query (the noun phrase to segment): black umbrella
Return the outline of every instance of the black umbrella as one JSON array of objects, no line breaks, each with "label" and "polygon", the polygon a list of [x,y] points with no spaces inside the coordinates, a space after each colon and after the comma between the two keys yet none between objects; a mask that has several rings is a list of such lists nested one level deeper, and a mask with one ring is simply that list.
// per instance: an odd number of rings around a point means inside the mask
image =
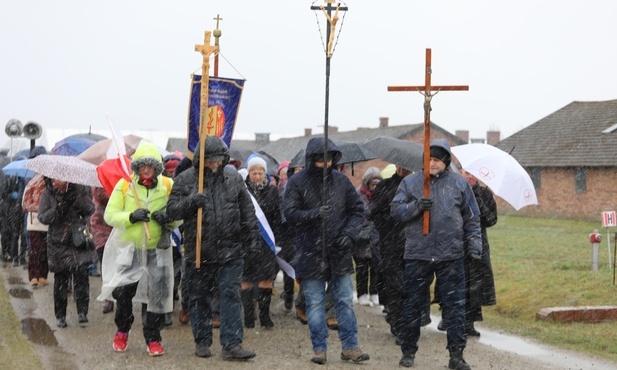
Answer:
[{"label": "black umbrella", "polygon": [[230,161],[234,160],[235,161],[240,161],[246,168],[246,163],[248,159],[249,156],[254,153],[252,150],[246,149],[230,149],[229,152],[230,157]]},{"label": "black umbrella", "polygon": [[411,171],[417,171],[422,169],[423,165],[423,146],[418,143],[410,141],[402,140],[390,137],[384,137],[382,136],[366,142],[363,145],[374,152],[378,157],[387,162],[389,162]]},{"label": "black umbrella", "polygon": [[292,159],[289,164],[288,168],[295,168],[302,167],[302,168],[306,167],[305,160],[305,158],[306,154],[305,149],[300,149],[300,150]]},{"label": "black umbrella", "polygon": [[379,157],[371,150],[363,145],[356,142],[340,141],[333,141],[341,152],[342,156],[338,163],[341,164],[357,162],[366,161],[377,158]]}]

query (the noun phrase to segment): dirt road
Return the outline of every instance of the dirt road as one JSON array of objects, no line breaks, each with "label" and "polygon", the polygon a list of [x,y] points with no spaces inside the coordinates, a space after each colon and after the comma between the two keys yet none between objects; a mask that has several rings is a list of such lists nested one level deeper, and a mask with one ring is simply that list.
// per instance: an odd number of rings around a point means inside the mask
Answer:
[{"label": "dirt road", "polygon": [[[340,361],[340,342],[335,331],[330,331],[327,365],[320,367],[310,362],[312,351],[307,327],[295,319],[294,313],[285,310],[281,299],[273,298],[273,319],[275,326],[274,330],[245,329],[243,346],[257,352],[257,357],[248,363],[222,361],[219,356],[221,350],[217,330],[212,348],[215,357],[204,359],[195,357],[190,326],[178,324],[176,311],[173,318],[174,323],[162,332],[165,355],[153,358],[147,355],[140,322],[139,307],[135,305],[136,320],[130,336],[128,350],[123,353],[115,353],[111,345],[115,330],[112,314],[101,314],[102,303],[95,300],[100,288],[100,278],[91,277],[91,298],[88,328],[78,327],[74,302],[69,296],[68,328],[56,329],[53,311],[53,274],[50,274],[50,285],[33,290],[27,283],[27,272],[21,267],[0,267],[14,308],[36,352],[40,354],[45,370],[102,369],[189,369],[196,368],[229,369],[348,369],[352,368],[381,369],[397,368],[401,353],[384,320],[384,316],[379,308],[355,306],[358,320],[360,346],[372,356],[370,361],[359,365]],[[517,338],[499,334],[478,326],[483,335],[481,339],[470,338],[465,354],[466,361],[476,370],[523,369],[617,369],[617,364],[539,345]],[[422,330],[415,369],[447,369],[446,335],[436,330],[437,318],[433,317],[433,323]]]}]

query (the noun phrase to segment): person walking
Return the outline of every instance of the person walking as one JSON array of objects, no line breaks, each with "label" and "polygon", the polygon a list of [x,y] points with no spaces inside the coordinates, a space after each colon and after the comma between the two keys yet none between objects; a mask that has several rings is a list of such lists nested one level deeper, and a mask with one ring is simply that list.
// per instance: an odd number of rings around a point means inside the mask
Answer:
[{"label": "person walking", "polygon": [[107,300],[111,294],[117,303],[114,321],[117,329],[112,346],[115,351],[122,352],[127,349],[129,332],[134,321],[133,308],[133,299],[147,304],[147,311],[143,327],[143,331],[147,352],[152,356],[164,355],[164,349],[160,332],[164,321],[164,314],[173,310],[173,265],[170,230],[176,228],[179,223],[174,223],[166,216],[165,208],[174,181],[162,175],[163,168],[162,159],[155,144],[142,140],[136,149],[130,167],[132,171],[130,182],[123,178],[119,180],[111,194],[104,214],[104,221],[113,228],[105,246],[103,260],[103,285],[98,300]]},{"label": "person walking", "polygon": [[[338,323],[338,334],[342,344],[341,360],[359,362],[370,360],[369,355],[361,350],[358,343],[356,317],[353,308],[353,272],[352,247],[364,220],[364,209],[362,203],[351,182],[344,174],[333,169],[342,156],[336,145],[329,139],[327,143],[328,151],[324,151],[325,138],[317,137],[309,140],[306,149],[306,168],[294,175],[288,180],[283,207],[286,220],[295,230],[295,241],[298,259],[295,267],[296,275],[304,291],[310,335],[314,354],[310,361],[323,365],[327,359],[327,339],[329,334],[326,319],[326,283],[328,283],[335,304]],[[322,221],[326,226],[325,242],[322,233]],[[324,189],[324,175],[326,188],[325,197],[321,197]]]},{"label": "person walking", "polygon": [[[253,259],[245,259],[242,281],[242,302],[244,310],[244,326],[252,329],[255,325],[254,285],[257,284],[258,292],[257,300],[259,311],[259,319],[261,327],[267,329],[275,327],[270,315],[270,306],[275,277],[278,272],[278,267],[275,253],[262,237],[261,244],[262,252],[259,258]],[[247,165],[248,175],[245,182],[248,190],[263,213],[275,239],[279,240],[281,233],[281,217],[279,195],[278,189],[274,186],[269,184],[266,175],[267,165],[264,159],[256,156],[249,160]]]},{"label": "person walking", "polygon": [[461,174],[463,175],[470,185],[477,201],[480,213],[480,221],[482,237],[482,250],[480,259],[471,258],[467,246],[465,261],[466,285],[467,289],[466,300],[466,332],[468,336],[480,336],[480,332],[475,329],[474,322],[479,321],[483,321],[482,310],[482,306],[487,306],[496,305],[496,296],[495,285],[491,262],[490,249],[487,232],[487,228],[493,226],[497,223],[497,207],[491,190],[484,186],[481,186],[477,178],[467,171],[461,170]]},{"label": "person walking", "polygon": [[[249,260],[259,258],[262,249],[255,209],[241,177],[236,171],[225,167],[229,160],[229,148],[218,136],[208,136],[205,140],[205,150],[202,164],[198,148],[193,156],[193,166],[177,175],[167,207],[168,216],[172,219],[184,221],[184,238],[186,278],[189,301],[189,316],[196,348],[195,355],[199,357],[212,357],[211,347],[213,340],[212,325],[213,307],[211,302],[215,287],[220,291],[220,340],[222,347],[221,357],[226,360],[246,360],[256,357],[255,352],[242,348],[243,334],[241,290],[241,283],[245,257]],[[198,211],[201,207],[202,212],[201,227],[201,244],[197,245]],[[200,166],[204,166],[203,192],[198,192]],[[200,268],[196,266],[197,247],[200,253]]]},{"label": "person walking", "polygon": [[69,286],[69,281],[72,277],[74,287],[73,292],[77,309],[79,326],[85,326],[88,322],[89,299],[90,291],[88,267],[96,258],[95,248],[79,248],[74,244],[71,228],[74,224],[82,222],[89,226],[89,217],[94,211],[94,207],[91,197],[90,188],[84,186],[45,177],[45,188],[42,193],[38,210],[38,219],[43,225],[48,225],[47,240],[47,249],[49,270],[54,273],[54,309],[56,320],[56,325],[60,328],[67,327],[66,315]]},{"label": "person walking", "polygon": [[[405,232],[406,240],[404,256],[405,262],[404,282],[405,298],[403,309],[403,323],[399,337],[403,356],[398,364],[403,367],[412,367],[418,347],[422,313],[428,303],[428,291],[435,275],[440,289],[444,320],[447,325],[447,348],[450,354],[450,359],[448,365],[449,369],[466,370],[471,369],[462,356],[467,340],[465,329],[465,294],[464,243],[467,243],[470,257],[479,260],[481,252],[481,232],[478,206],[470,186],[461,175],[450,170],[451,155],[449,145],[446,140],[432,140],[430,146],[430,197],[424,197],[424,173],[416,173],[407,177],[401,182],[391,205],[391,216],[400,222],[406,223]],[[430,220],[428,236],[423,234],[424,211],[429,211]]]},{"label": "person walking", "polygon": [[379,306],[378,284],[380,284],[378,274],[377,267],[380,261],[380,253],[374,255],[373,251],[379,247],[379,234],[373,223],[370,219],[369,204],[377,185],[382,179],[378,168],[374,167],[369,167],[365,172],[362,178],[361,184],[356,190],[364,206],[365,219],[360,232],[354,246],[353,258],[356,266],[356,290],[358,298],[358,304],[365,306]]}]

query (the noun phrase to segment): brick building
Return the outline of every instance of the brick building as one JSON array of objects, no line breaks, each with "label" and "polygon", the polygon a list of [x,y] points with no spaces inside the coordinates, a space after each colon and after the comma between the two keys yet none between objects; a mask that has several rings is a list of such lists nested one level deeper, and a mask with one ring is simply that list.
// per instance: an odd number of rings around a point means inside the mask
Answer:
[{"label": "brick building", "polygon": [[516,215],[596,221],[601,220],[601,211],[616,211],[617,209],[617,100],[609,101],[573,102],[511,136],[499,142],[496,146],[512,155],[528,171],[535,185],[539,205],[526,207],[517,212],[511,207],[503,202],[499,203],[499,213],[516,213]]}]

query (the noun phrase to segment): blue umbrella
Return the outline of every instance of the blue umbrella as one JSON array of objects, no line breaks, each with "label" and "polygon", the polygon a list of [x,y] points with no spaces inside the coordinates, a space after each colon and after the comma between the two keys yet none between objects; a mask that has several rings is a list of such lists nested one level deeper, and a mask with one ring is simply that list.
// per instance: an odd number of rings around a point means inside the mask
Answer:
[{"label": "blue umbrella", "polygon": [[35,176],[36,174],[35,172],[25,167],[26,164],[32,160],[30,159],[26,159],[22,160],[19,160],[11,162],[1,169],[5,175],[12,176],[25,177],[23,178],[29,179]]},{"label": "blue umbrella", "polygon": [[90,139],[78,137],[68,137],[56,143],[51,152],[58,155],[71,156],[77,156],[83,152],[95,143],[95,141]]}]

